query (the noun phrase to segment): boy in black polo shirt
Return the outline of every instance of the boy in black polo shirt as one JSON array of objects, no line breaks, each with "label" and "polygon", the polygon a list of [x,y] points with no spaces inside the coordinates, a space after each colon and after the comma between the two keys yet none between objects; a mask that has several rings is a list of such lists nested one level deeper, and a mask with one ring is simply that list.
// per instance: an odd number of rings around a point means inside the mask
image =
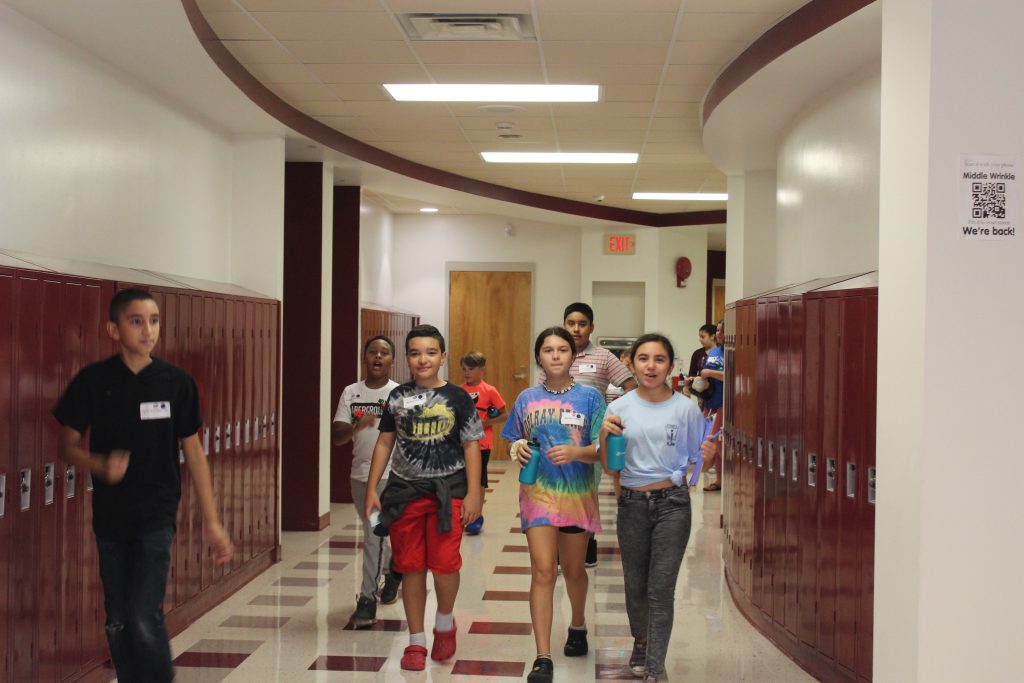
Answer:
[{"label": "boy in black polo shirt", "polygon": [[[180,494],[179,441],[194,484],[205,522],[204,531],[218,565],[231,561],[233,546],[220,522],[213,497],[210,472],[199,437],[200,412],[195,382],[188,373],[150,355],[160,333],[159,309],[153,297],[145,290],[129,289],[117,293],[110,302],[108,332],[121,346],[120,354],[84,368],[71,382],[52,413],[63,426],[58,452],[63,461],[93,475],[93,527],[97,543],[106,612],[106,636],[120,683],[167,683],[175,676],[162,609]],[[90,430],[88,451],[81,446],[82,434]]]}]

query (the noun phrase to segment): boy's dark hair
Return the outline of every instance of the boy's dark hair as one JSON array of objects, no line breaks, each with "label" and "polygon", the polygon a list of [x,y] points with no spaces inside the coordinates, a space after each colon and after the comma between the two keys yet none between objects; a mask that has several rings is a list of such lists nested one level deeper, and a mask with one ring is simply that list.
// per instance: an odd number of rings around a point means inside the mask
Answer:
[{"label": "boy's dark hair", "polygon": [[371,344],[375,341],[384,341],[389,345],[392,355],[395,355],[395,351],[396,351],[394,342],[386,335],[376,335],[366,341],[363,348],[363,356],[365,356]]},{"label": "boy's dark hair", "polygon": [[463,356],[460,363],[472,368],[482,367],[486,367],[486,357],[482,352],[476,351],[470,351]]},{"label": "boy's dark hair", "polygon": [[582,313],[588,320],[591,325],[594,324],[594,316],[592,307],[587,304],[580,302],[575,302],[566,307],[563,314],[563,322],[571,313]]},{"label": "boy's dark hair", "polygon": [[717,326],[711,323],[703,325],[699,328],[699,332],[703,332],[709,336],[714,337],[717,331]]},{"label": "boy's dark hair", "polygon": [[427,324],[422,324],[413,327],[407,334],[405,342],[406,351],[408,351],[410,339],[420,337],[428,337],[438,340],[441,352],[445,352],[446,350],[444,337],[435,326]]},{"label": "boy's dark hair", "polygon": [[535,361],[539,366],[539,354],[544,341],[548,337],[553,335],[559,337],[567,342],[574,356],[576,353],[576,348],[575,343],[571,335],[562,327],[549,327],[542,331],[538,336],[535,342],[535,350],[534,348]]},{"label": "boy's dark hair", "polygon": [[635,358],[638,348],[644,344],[653,342],[661,344],[666,351],[670,363],[674,362],[675,356],[673,347],[669,339],[664,335],[657,333],[647,333],[636,339],[630,351],[630,357],[631,363]]},{"label": "boy's dark hair", "polygon": [[139,288],[129,288],[117,292],[111,299],[109,306],[108,314],[110,322],[117,324],[121,315],[130,304],[135,301],[155,300],[152,294],[146,290]]}]

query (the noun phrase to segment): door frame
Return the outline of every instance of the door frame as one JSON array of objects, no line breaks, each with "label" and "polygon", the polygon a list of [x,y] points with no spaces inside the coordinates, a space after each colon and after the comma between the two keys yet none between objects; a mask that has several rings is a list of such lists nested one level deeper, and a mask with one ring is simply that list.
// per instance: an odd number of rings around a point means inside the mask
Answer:
[{"label": "door frame", "polygon": [[[536,293],[537,287],[536,264],[532,262],[483,262],[445,261],[445,268],[444,330],[447,338],[450,334],[450,319],[451,275],[452,271],[505,272],[527,272],[531,274],[530,323],[531,329],[530,334],[532,339],[536,325]],[[537,375],[535,365],[530,362],[530,380],[528,387],[535,383]],[[445,379],[448,379],[448,368],[452,367],[450,357],[444,367]]]}]

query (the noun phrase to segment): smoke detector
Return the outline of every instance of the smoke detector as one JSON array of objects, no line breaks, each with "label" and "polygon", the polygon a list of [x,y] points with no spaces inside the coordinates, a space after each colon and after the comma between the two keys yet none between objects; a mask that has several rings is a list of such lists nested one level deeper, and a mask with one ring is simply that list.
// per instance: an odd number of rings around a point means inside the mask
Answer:
[{"label": "smoke detector", "polygon": [[414,41],[512,41],[535,40],[535,35],[531,16],[527,14],[495,13],[402,13],[396,15],[408,38]]}]

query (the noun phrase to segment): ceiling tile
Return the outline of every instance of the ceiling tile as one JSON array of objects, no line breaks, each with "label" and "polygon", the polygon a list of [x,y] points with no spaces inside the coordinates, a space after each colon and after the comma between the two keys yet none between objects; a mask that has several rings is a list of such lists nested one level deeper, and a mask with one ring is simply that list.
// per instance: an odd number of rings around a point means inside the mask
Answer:
[{"label": "ceiling tile", "polygon": [[513,123],[515,131],[521,132],[554,129],[550,117],[533,117],[525,118],[516,116],[508,117],[457,116],[459,126],[466,130],[496,130],[495,124],[500,121],[505,121]]},{"label": "ceiling tile", "polygon": [[597,84],[603,86],[618,84],[634,85],[639,84],[656,84],[660,82],[662,68],[661,64],[645,66],[631,66],[603,65],[582,63],[570,64],[548,64],[548,72],[551,83],[568,83]]},{"label": "ceiling tile", "polygon": [[350,113],[345,103],[338,101],[312,101],[306,102],[296,103],[296,108],[310,116],[315,117],[341,117],[350,116]]},{"label": "ceiling tile", "polygon": [[700,83],[700,85],[667,85],[661,88],[659,92],[659,104],[690,102],[698,103],[703,101],[705,95],[709,87]]},{"label": "ceiling tile", "polygon": [[283,64],[267,63],[263,64],[246,64],[246,69],[261,82],[265,84],[284,83],[316,83],[316,79],[304,65],[295,63]]},{"label": "ceiling tile", "polygon": [[575,64],[582,63],[612,65],[663,65],[669,47],[667,43],[619,42],[614,43],[573,41],[544,41],[544,56],[547,64]]},{"label": "ceiling tile", "polygon": [[649,42],[666,42],[671,40],[675,22],[667,21],[664,14],[648,13],[591,14],[585,13],[564,14],[560,13],[542,14],[539,23],[539,35],[545,43],[553,41],[590,41],[615,42],[626,41]]},{"label": "ceiling tile", "polygon": [[273,42],[268,40],[260,41],[229,41],[222,41],[225,47],[243,64],[256,63],[293,63],[297,61],[293,56]]},{"label": "ceiling tile", "polygon": [[343,100],[348,101],[391,101],[391,99],[384,89],[380,85],[365,83],[356,83],[352,84],[340,83],[333,83],[328,86],[330,90]]},{"label": "ceiling tile", "polygon": [[582,116],[633,117],[649,117],[652,112],[652,101],[631,101],[627,102],[570,103],[552,103],[551,107],[556,116]]},{"label": "ceiling tile", "polygon": [[400,29],[386,11],[371,12],[261,12],[251,15],[279,40],[288,41],[403,41],[404,37]]},{"label": "ceiling tile", "polygon": [[287,41],[282,44],[301,61],[308,64],[412,64],[416,62],[415,57],[404,41]]},{"label": "ceiling tile", "polygon": [[660,154],[686,154],[703,153],[703,148],[699,141],[689,142],[655,142],[647,141],[643,146],[641,153],[641,160],[645,155]]},{"label": "ceiling tile", "polygon": [[604,13],[623,13],[646,12],[677,13],[682,0],[630,0],[626,3],[622,0],[535,0],[538,11],[542,14],[555,12]]},{"label": "ceiling tile", "polygon": [[289,102],[314,101],[334,101],[338,99],[336,94],[322,84],[316,83],[279,83],[268,85],[269,89],[282,98]]},{"label": "ceiling tile", "polygon": [[212,12],[204,15],[207,21],[218,37],[223,40],[268,40],[270,36],[246,13],[235,11],[228,12]]},{"label": "ceiling tile", "polygon": [[544,83],[543,68],[539,64],[493,64],[487,65],[467,64],[463,65],[455,64],[431,64],[426,68],[435,82],[442,83]]},{"label": "ceiling tile", "polygon": [[779,18],[780,14],[716,13],[694,14],[686,13],[684,17],[679,32],[676,37],[676,41],[737,41],[748,44],[761,34]]},{"label": "ceiling tile", "polygon": [[558,131],[558,140],[566,144],[576,145],[583,144],[593,144],[595,140],[599,140],[602,144],[609,143],[614,143],[633,146],[630,151],[639,152],[646,135],[646,130],[563,130]]},{"label": "ceiling tile", "polygon": [[490,129],[464,129],[465,138],[475,143],[488,144],[527,144],[531,145],[538,144],[554,145],[556,139],[553,130],[535,130],[531,131],[521,130],[508,131],[524,136],[518,140],[508,141],[498,137],[503,131],[492,128]]},{"label": "ceiling tile", "polygon": [[371,123],[371,127],[376,129],[399,128],[405,127],[411,129],[422,131],[439,130],[456,130],[460,127],[453,116],[431,116],[427,117],[412,115],[379,115],[368,119]]},{"label": "ceiling tile", "polygon": [[606,129],[615,130],[647,130],[649,119],[644,117],[629,117],[610,119],[595,117],[563,117],[556,121],[557,130],[602,130]]},{"label": "ceiling tile", "polygon": [[[456,116],[477,117],[489,117],[494,121],[514,120],[521,118],[534,118],[538,117],[551,118],[551,105],[547,103],[495,103],[487,104],[476,102],[455,102],[448,105]],[[515,107],[513,111],[502,111],[502,107],[506,108]]]},{"label": "ceiling tile", "polygon": [[720,13],[774,13],[785,14],[805,4],[809,0],[687,0],[685,10],[686,14],[707,12]]},{"label": "ceiling tile", "polygon": [[532,41],[519,42],[507,41],[484,42],[476,41],[440,41],[436,42],[419,42],[413,43],[415,50],[424,64],[540,64],[540,53],[536,42]]},{"label": "ceiling tile", "polygon": [[601,89],[601,98],[602,102],[637,102],[652,103],[659,87],[655,84],[638,84],[634,83],[622,84],[613,84],[603,85]]},{"label": "ceiling tile", "polygon": [[716,64],[691,64],[687,65],[670,65],[665,71],[665,85],[701,85],[708,88],[721,69],[721,66]]},{"label": "ceiling tile", "polygon": [[692,119],[695,121],[699,121],[700,107],[699,103],[695,102],[686,103],[682,102],[659,103],[658,112],[654,115],[657,117],[679,117]]},{"label": "ceiling tile", "polygon": [[747,44],[746,42],[732,41],[688,41],[675,43],[671,53],[671,64],[678,64],[723,65],[731,61],[743,51]]},{"label": "ceiling tile", "polygon": [[197,0],[197,6],[203,13],[240,11],[232,0]]},{"label": "ceiling tile", "polygon": [[389,0],[388,5],[393,12],[402,13],[412,12],[449,13],[529,13],[531,9],[529,0],[475,0],[471,3],[467,3],[466,0],[430,0],[429,4],[421,0]]},{"label": "ceiling tile", "polygon": [[695,132],[699,130],[699,123],[694,120],[688,120],[669,117],[652,118],[651,131],[693,131]]},{"label": "ceiling tile", "polygon": [[349,130],[362,129],[367,129],[371,128],[370,123],[361,117],[339,116],[315,116],[314,118],[318,121],[334,128],[342,132]]},{"label": "ceiling tile", "polygon": [[[422,131],[408,129],[403,127],[399,128],[393,127],[380,127],[375,125],[373,129],[374,137],[379,141],[400,142],[422,139],[423,135]],[[462,131],[457,129],[450,129],[448,130],[439,130],[433,131],[431,135],[432,139],[442,142],[460,142],[466,140]]]},{"label": "ceiling tile", "polygon": [[379,85],[383,83],[420,83],[431,82],[419,64],[310,64],[308,67],[311,73],[326,83],[358,83]]},{"label": "ceiling tile", "polygon": [[700,142],[700,133],[698,129],[676,130],[666,130],[652,129],[648,134],[647,141],[653,143],[673,143]]},{"label": "ceiling tile", "polygon": [[399,116],[438,117],[448,117],[450,113],[445,103],[427,102],[398,102],[388,99],[383,101],[352,101],[347,103],[351,111],[356,115],[372,117]]},{"label": "ceiling tile", "polygon": [[375,11],[380,9],[380,0],[239,0],[246,9],[254,12],[269,11],[292,12],[321,12],[325,11],[342,12]]}]

